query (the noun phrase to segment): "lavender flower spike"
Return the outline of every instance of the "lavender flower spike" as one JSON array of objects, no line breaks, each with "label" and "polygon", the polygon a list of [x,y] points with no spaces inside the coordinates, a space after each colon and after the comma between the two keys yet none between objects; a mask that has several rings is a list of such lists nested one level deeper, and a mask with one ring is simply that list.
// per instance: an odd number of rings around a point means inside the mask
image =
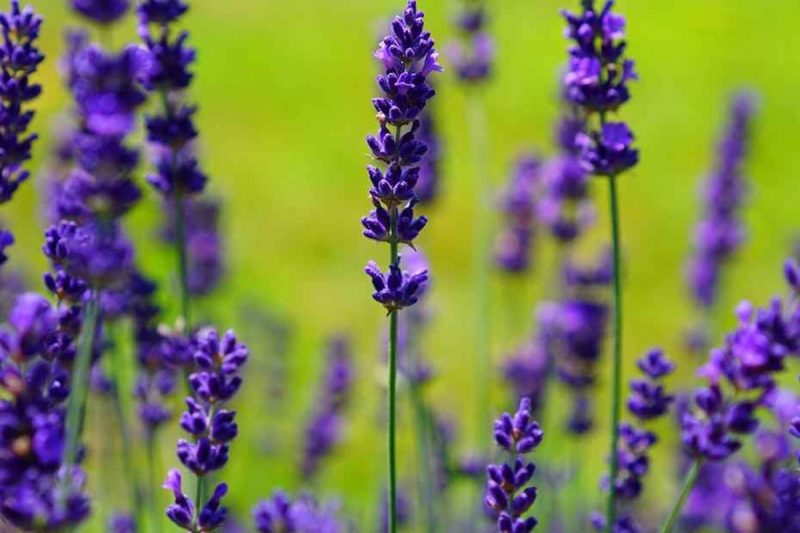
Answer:
[{"label": "lavender flower spike", "polygon": [[21,10],[19,0],[12,0],[10,12],[0,14],[0,28],[2,28],[2,43],[0,47],[0,107],[1,114],[0,154],[0,204],[9,201],[21,183],[28,179],[29,173],[21,166],[30,159],[32,144],[37,138],[36,134],[25,134],[35,113],[31,110],[26,110],[25,106],[41,94],[41,86],[31,82],[30,76],[35,73],[45,57],[36,46],[42,22],[42,18],[36,14],[29,5]]},{"label": "lavender flower spike", "polygon": [[487,468],[487,485],[484,503],[494,514],[498,533],[530,533],[535,527],[538,521],[532,516],[524,517],[536,499],[537,488],[529,485],[535,471],[535,465],[524,457],[533,451],[543,440],[543,432],[538,423],[531,419],[531,401],[524,397],[520,402],[517,412],[513,415],[506,413],[494,422],[494,440],[499,447],[511,455],[509,462],[501,464],[490,464]]},{"label": "lavender flower spike", "polygon": [[174,503],[167,508],[167,515],[174,524],[189,531],[213,531],[224,523],[228,511],[220,504],[227,491],[227,484],[219,483],[209,498],[204,494],[206,474],[223,469],[228,460],[230,444],[238,434],[238,426],[235,420],[236,413],[224,408],[241,386],[242,380],[240,373],[249,356],[247,347],[237,341],[235,335],[231,330],[221,337],[211,328],[200,330],[194,341],[195,349],[192,362],[193,371],[188,378],[192,395],[186,398],[187,409],[181,416],[180,425],[190,436],[192,440],[180,439],[177,445],[177,455],[182,464],[197,477],[199,501],[194,501],[183,493],[180,474],[176,469],[170,472],[164,487],[173,492]]},{"label": "lavender flower spike", "polygon": [[501,198],[500,207],[504,215],[505,225],[496,241],[495,261],[498,267],[508,273],[516,274],[524,272],[530,265],[531,250],[535,233],[535,225],[538,212],[537,204],[540,181],[541,161],[529,155],[520,155],[514,167],[510,181]]},{"label": "lavender flower spike", "polygon": [[[617,111],[630,97],[628,82],[637,79],[633,61],[626,57],[625,18],[613,12],[614,0],[606,0],[600,9],[595,8],[595,0],[582,0],[580,13],[563,12],[567,25],[566,37],[571,40],[568,69],[563,79],[566,99],[576,107],[585,121],[585,132],[579,136],[578,143],[582,150],[582,162],[585,169],[594,175],[608,178],[610,222],[614,264],[614,350],[612,384],[610,407],[610,479],[616,479],[618,467],[617,451],[620,427],[622,383],[622,321],[621,248],[617,184],[617,178],[638,163],[639,153],[633,146],[634,135],[626,123],[609,121],[608,115]],[[616,524],[616,494],[613,489],[609,493],[606,515],[607,532]]]},{"label": "lavender flower spike", "polygon": [[377,77],[377,83],[383,95],[372,100],[379,126],[379,134],[367,136],[367,144],[378,166],[367,166],[371,184],[370,193],[375,210],[362,220],[365,237],[389,244],[389,272],[385,274],[375,262],[370,262],[365,270],[371,279],[374,289],[373,298],[387,309],[390,317],[389,354],[389,416],[388,455],[390,515],[390,532],[396,532],[396,486],[395,432],[398,310],[416,303],[427,280],[427,272],[408,273],[401,269],[399,246],[402,242],[410,246],[428,221],[423,217],[415,217],[414,208],[417,202],[415,190],[420,174],[420,164],[429,148],[416,136],[420,126],[420,117],[428,100],[436,94],[428,82],[428,75],[441,70],[431,34],[424,30],[424,14],[418,10],[416,0],[409,0],[404,12],[392,21],[390,34],[381,41],[374,56],[383,63],[383,73]]},{"label": "lavender flower spike", "polygon": [[456,24],[462,35],[460,42],[454,43],[450,46],[448,51],[459,79],[462,83],[478,84],[486,81],[491,75],[494,56],[494,46],[491,38],[485,30],[487,19],[486,10],[482,1],[478,0],[474,2],[465,1],[456,19]]}]

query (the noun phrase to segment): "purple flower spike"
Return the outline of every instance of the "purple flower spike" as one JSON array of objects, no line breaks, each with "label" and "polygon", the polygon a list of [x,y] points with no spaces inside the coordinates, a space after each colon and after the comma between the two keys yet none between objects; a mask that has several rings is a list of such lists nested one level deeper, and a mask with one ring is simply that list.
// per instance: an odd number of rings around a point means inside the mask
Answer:
[{"label": "purple flower spike", "polygon": [[527,533],[533,530],[537,522],[535,518],[521,516],[529,511],[536,498],[536,488],[528,485],[532,479],[535,471],[535,465],[525,459],[525,455],[530,453],[542,442],[543,433],[538,423],[531,419],[531,401],[527,398],[522,398],[517,411],[513,416],[507,413],[494,422],[494,438],[499,447],[511,453],[514,458],[508,464],[489,464],[486,470],[487,482],[484,504],[496,520],[498,531],[514,533],[518,532]]},{"label": "purple flower spike", "polygon": [[486,81],[490,77],[492,69],[492,63],[495,54],[492,40],[485,30],[487,19],[484,7],[480,5],[465,5],[456,19],[457,25],[462,34],[460,42],[454,43],[448,47],[450,57],[460,81],[469,84],[479,84]]},{"label": "purple flower spike", "polygon": [[[2,101],[0,123],[0,204],[9,201],[20,185],[29,178],[29,172],[22,167],[31,157],[31,148],[38,135],[25,133],[34,116],[34,112],[24,107],[41,94],[41,86],[31,82],[31,75],[36,72],[44,57],[36,45],[43,19],[29,6],[21,10],[19,0],[12,0],[10,12],[0,14],[0,26],[2,33],[2,42],[0,46],[0,95]],[[0,261],[1,263],[3,242],[0,237]]]},{"label": "purple flower spike", "polygon": [[496,264],[503,270],[510,273],[522,273],[529,267],[531,246],[534,237],[537,212],[538,192],[540,181],[541,160],[528,155],[520,155],[516,163],[507,189],[502,196],[500,202],[506,225],[497,237],[495,257]]},{"label": "purple flower spike", "polygon": [[600,132],[582,136],[579,141],[583,149],[583,161],[588,171],[596,175],[612,177],[621,174],[638,163],[639,158],[638,151],[631,146],[634,138],[632,132],[626,124],[609,122],[604,124]]},{"label": "purple flower spike", "polygon": [[674,371],[675,365],[665,357],[663,350],[657,348],[649,351],[641,358],[637,362],[637,366],[645,375],[654,380],[660,379]]},{"label": "purple flower spike", "polygon": [[784,273],[786,281],[795,293],[800,293],[800,266],[797,261],[792,259],[793,260],[787,260],[784,265]]},{"label": "purple flower spike", "polygon": [[371,277],[375,291],[372,297],[384,306],[390,313],[415,304],[424,290],[428,280],[428,270],[410,273],[406,271],[401,271],[399,263],[390,266],[389,273],[385,274],[379,268],[375,262],[369,262],[364,271]]},{"label": "purple flower spike", "polygon": [[337,510],[330,506],[320,505],[310,496],[306,495],[298,497],[293,501],[284,492],[276,491],[269,500],[261,500],[252,511],[255,528],[260,533],[310,533],[314,532],[327,533],[342,533],[346,530],[337,517]]}]

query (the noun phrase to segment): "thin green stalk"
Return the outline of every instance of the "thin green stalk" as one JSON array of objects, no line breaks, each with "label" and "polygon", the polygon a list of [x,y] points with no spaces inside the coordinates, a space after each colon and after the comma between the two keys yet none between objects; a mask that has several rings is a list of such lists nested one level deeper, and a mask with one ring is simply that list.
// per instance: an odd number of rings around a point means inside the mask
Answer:
[{"label": "thin green stalk", "polygon": [[[398,311],[394,310],[390,313],[389,336],[389,373],[388,402],[389,406],[388,429],[388,458],[389,480],[389,533],[396,533],[397,497],[396,458],[396,388]],[[398,211],[397,207],[392,207],[391,214],[390,265],[396,264],[398,260],[398,246],[396,234]]]},{"label": "thin green stalk", "polygon": [[178,267],[180,287],[181,317],[183,321],[184,331],[190,331],[191,327],[190,304],[190,298],[188,286],[188,273],[186,225],[185,214],[185,203],[183,195],[175,193],[174,204],[175,232],[175,243],[178,261]]},{"label": "thin green stalk", "polygon": [[693,463],[689,471],[686,476],[681,492],[665,522],[660,530],[661,533],[671,533],[680,515],[687,498],[697,480],[701,463],[697,458]]},{"label": "thin green stalk", "polygon": [[115,329],[110,326],[108,328],[112,341],[112,346],[109,352],[111,363],[112,400],[121,441],[121,449],[122,455],[121,460],[124,474],[131,491],[133,516],[138,524],[143,524],[143,505],[141,489],[136,472],[130,438],[127,413],[121,397],[121,390],[127,390],[127,384],[122,375],[122,366],[123,362],[119,352],[120,347]]},{"label": "thin green stalk", "polygon": [[609,455],[610,459],[610,469],[609,476],[610,484],[606,516],[606,531],[610,533],[613,529],[617,514],[616,503],[616,491],[614,486],[618,471],[618,462],[617,449],[619,437],[619,429],[621,409],[622,351],[622,323],[623,319],[622,304],[621,265],[621,248],[617,184],[615,175],[608,178],[610,202],[609,200],[612,240],[613,263],[614,320],[613,339],[613,363],[611,409],[611,435]]},{"label": "thin green stalk", "polygon": [[86,304],[81,332],[78,341],[78,348],[72,376],[71,393],[68,400],[66,421],[67,437],[64,460],[66,468],[64,478],[65,485],[70,482],[70,467],[76,464],[88,390],[90,368],[95,336],[99,314],[99,305],[97,299],[97,293],[93,289]]},{"label": "thin green stalk", "polygon": [[157,462],[156,458],[157,454],[155,434],[149,434],[147,437],[146,449],[147,455],[147,473],[148,479],[147,483],[148,491],[148,499],[147,506],[151,515],[152,532],[161,533],[161,515],[159,511],[156,507],[157,500],[154,489],[157,485],[156,478],[156,472]]},{"label": "thin green stalk", "polygon": [[[468,126],[474,163],[475,211],[473,234],[473,247],[474,293],[473,297],[475,328],[475,360],[474,364],[476,380],[475,408],[476,412],[476,435],[482,435],[491,422],[491,400],[489,376],[491,376],[491,315],[489,309],[491,299],[490,292],[491,265],[490,254],[492,227],[489,206],[491,195],[491,182],[489,178],[488,163],[489,141],[488,136],[486,112],[482,94],[474,90],[468,94]],[[479,453],[485,455],[488,451],[489,439],[479,438]]]}]

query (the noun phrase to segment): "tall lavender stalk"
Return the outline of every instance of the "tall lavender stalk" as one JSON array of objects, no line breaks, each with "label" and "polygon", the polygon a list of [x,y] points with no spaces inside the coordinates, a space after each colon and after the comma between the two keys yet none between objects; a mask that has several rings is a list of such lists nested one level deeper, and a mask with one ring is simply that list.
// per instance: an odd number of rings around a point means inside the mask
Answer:
[{"label": "tall lavender stalk", "polygon": [[[622,335],[623,318],[621,272],[621,247],[617,179],[624,172],[638,163],[638,151],[632,147],[633,134],[624,122],[611,122],[607,120],[609,112],[615,112],[630,98],[627,83],[636,78],[633,61],[625,58],[626,43],[624,39],[625,18],[612,12],[614,0],[607,0],[601,10],[595,10],[595,0],[582,0],[582,10],[578,14],[563,12],[568,25],[567,37],[574,42],[569,50],[570,60],[564,79],[566,89],[566,98],[584,114],[587,133],[580,135],[583,163],[592,174],[607,178],[609,190],[609,208],[614,271],[614,342],[610,415],[610,479],[617,479],[618,463],[617,453],[621,405]],[[609,532],[616,520],[616,492],[612,486],[609,491],[606,519],[606,527]]]},{"label": "tall lavender stalk", "polygon": [[466,120],[473,158],[474,194],[475,215],[473,219],[473,276],[475,320],[474,327],[475,370],[477,392],[475,396],[476,430],[480,435],[480,429],[491,420],[490,385],[488,378],[491,374],[491,337],[489,309],[491,302],[490,288],[491,266],[492,221],[489,203],[492,196],[489,162],[490,140],[488,134],[488,123],[482,89],[491,75],[494,52],[492,39],[485,30],[487,22],[486,6],[484,0],[464,0],[455,22],[462,38],[448,49],[460,82],[468,88],[468,107]]},{"label": "tall lavender stalk", "polygon": [[729,112],[729,120],[719,145],[716,164],[702,187],[703,214],[694,231],[693,251],[687,267],[687,282],[695,304],[701,313],[701,323],[690,332],[688,345],[693,351],[702,353],[708,346],[708,340],[713,332],[708,331],[713,308],[719,297],[720,276],[724,266],[741,246],[744,238],[743,224],[740,218],[740,212],[747,189],[742,167],[746,156],[754,106],[752,94],[739,92],[732,100]]},{"label": "tall lavender stalk", "polygon": [[137,9],[139,20],[139,33],[151,58],[151,67],[141,80],[146,89],[160,99],[161,110],[146,119],[147,137],[154,150],[156,172],[147,179],[174,212],[175,243],[180,290],[180,315],[188,332],[191,328],[191,316],[186,217],[186,203],[188,199],[204,190],[207,179],[201,170],[195,154],[194,142],[198,134],[194,122],[196,107],[186,103],[185,93],[194,77],[189,70],[195,59],[196,52],[187,45],[188,33],[184,31],[177,31],[173,28],[190,7],[183,0],[142,0]]},{"label": "tall lavender stalk", "polygon": [[362,220],[365,237],[389,244],[389,271],[384,273],[375,262],[369,262],[365,270],[372,280],[375,291],[372,297],[384,306],[389,313],[388,467],[390,510],[390,532],[396,532],[396,496],[397,492],[395,436],[396,422],[397,332],[399,311],[416,303],[420,286],[427,278],[427,272],[407,273],[400,266],[399,244],[404,243],[410,245],[427,223],[426,217],[415,218],[414,207],[417,202],[414,190],[419,177],[419,164],[428,147],[415,136],[420,126],[419,117],[427,102],[435,93],[427,82],[428,75],[442,69],[437,62],[438,56],[429,32],[424,31],[424,14],[417,10],[416,0],[409,0],[404,12],[393,20],[390,34],[382,40],[374,56],[383,63],[384,71],[376,80],[384,95],[373,100],[380,129],[378,136],[368,135],[367,143],[375,160],[381,163],[385,170],[372,166],[367,167],[371,183],[370,193],[375,210]]}]

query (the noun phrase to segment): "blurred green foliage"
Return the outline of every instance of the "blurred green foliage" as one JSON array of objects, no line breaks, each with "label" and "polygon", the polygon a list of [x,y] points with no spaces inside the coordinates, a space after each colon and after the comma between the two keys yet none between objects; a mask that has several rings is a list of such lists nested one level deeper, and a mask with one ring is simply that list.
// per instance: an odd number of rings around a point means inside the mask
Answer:
[{"label": "blurred green foliage", "polygon": [[[200,54],[192,97],[199,103],[203,161],[210,173],[213,193],[223,198],[228,279],[216,295],[199,303],[200,315],[245,333],[255,357],[239,405],[242,432],[223,477],[231,484],[230,505],[245,522],[256,499],[279,487],[294,490],[305,486],[295,473],[303,420],[315,392],[326,335],[340,331],[353,335],[360,377],[351,410],[346,442],[314,487],[323,495],[340,497],[347,512],[360,524],[370,524],[378,503],[384,460],[380,344],[383,313],[372,301],[362,266],[372,256],[384,257],[384,249],[360,236],[359,218],[368,211],[365,134],[376,128],[370,103],[376,66],[371,55],[384,20],[402,7],[398,0],[294,0],[195,0],[186,23]],[[728,272],[717,333],[732,322],[728,310],[740,297],[762,302],[780,287],[779,267],[799,226],[800,158],[796,157],[800,42],[795,31],[800,5],[796,0],[620,0],[618,9],[628,17],[630,50],[641,76],[623,113],[637,134],[643,162],[620,182],[625,253],[626,372],[644,349],[659,344],[683,363],[673,386],[691,384],[695,364],[681,355],[681,331],[694,318],[684,288],[682,271],[691,227],[697,216],[697,182],[712,161],[715,138],[723,122],[728,96],[737,87],[750,87],[761,95],[750,169],[752,188],[747,212],[748,242]],[[439,375],[429,392],[438,407],[462,422],[462,450],[470,450],[469,439],[490,438],[488,428],[472,428],[473,392],[470,263],[473,204],[464,94],[448,72],[440,79],[434,110],[443,137],[445,156],[442,199],[428,214],[432,222],[419,241],[432,260],[435,318],[424,346]],[[485,95],[490,121],[492,183],[500,184],[516,151],[525,147],[552,154],[551,131],[557,112],[557,75],[566,55],[559,10],[571,2],[548,0],[491,0],[492,30],[497,40],[498,70]],[[543,249],[529,278],[515,282],[498,279],[493,288],[494,345],[497,358],[530,333],[533,306],[548,295],[552,250]],[[31,0],[46,17],[43,39],[48,58],[40,79],[46,88],[34,126],[41,134],[34,167],[41,169],[57,122],[69,103],[56,71],[65,27],[80,22],[67,15],[66,1]],[[29,182],[0,216],[19,238],[8,267],[22,269],[36,287],[44,267],[37,185]],[[158,198],[150,191],[129,221],[145,270],[161,279],[166,321],[172,321],[177,307],[172,254],[152,239],[162,215]],[[255,319],[253,309],[269,311],[291,326],[285,403],[271,404],[265,386],[267,326]],[[542,453],[566,461],[565,454],[580,454],[578,478],[590,502],[596,502],[605,453],[605,394],[596,396],[599,432],[582,446],[546,446]],[[111,511],[120,482],[119,464],[106,464],[98,452],[91,468],[93,490],[110,496],[99,501],[98,515]],[[420,0],[442,51],[452,35],[453,1]],[[660,454],[649,481],[648,498],[660,492],[656,507],[664,506],[676,475],[672,454]],[[590,254],[607,241],[605,188],[597,183],[594,192],[602,215],[584,250]],[[401,429],[401,473],[414,471],[410,423]],[[163,434],[161,474],[174,463],[174,434]],[[564,409],[558,392],[551,400],[550,435],[559,444],[558,413]],[[98,451],[116,445],[102,428],[90,431]],[[112,35],[116,46],[135,38],[133,20]],[[496,410],[514,407],[500,385],[495,386]],[[538,514],[546,514],[553,501],[543,490]]]}]

